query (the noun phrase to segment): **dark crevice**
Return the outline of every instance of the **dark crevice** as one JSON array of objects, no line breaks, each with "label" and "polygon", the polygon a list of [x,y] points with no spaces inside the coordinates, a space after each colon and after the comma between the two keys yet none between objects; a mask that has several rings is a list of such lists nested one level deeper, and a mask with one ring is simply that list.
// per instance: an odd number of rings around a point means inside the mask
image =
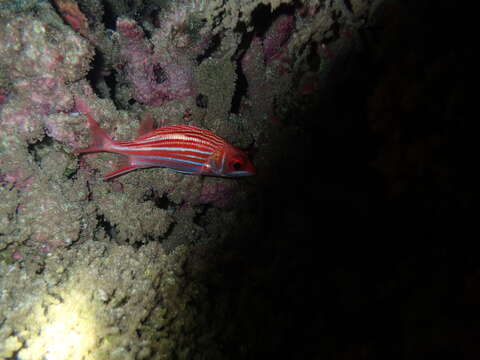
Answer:
[{"label": "dark crevice", "polygon": [[233,30],[233,32],[241,34],[246,34],[247,32],[247,27],[244,21],[239,21],[236,26]]},{"label": "dark crevice", "polygon": [[95,55],[90,63],[90,70],[87,75],[87,78],[94,89],[95,92],[96,90],[96,84],[98,80],[99,76],[99,70],[101,62],[99,53],[95,51]]},{"label": "dark crevice", "polygon": [[251,43],[254,36],[254,32],[246,33],[246,25],[243,23],[239,23],[235,31],[243,34],[241,41],[234,56],[232,60],[236,60],[237,64],[235,71],[237,76],[234,93],[232,97],[231,107],[230,112],[236,114],[240,113],[239,112],[242,98],[247,94],[248,87],[248,83],[241,67],[241,59],[250,46]]},{"label": "dark crevice", "polygon": [[212,208],[214,206],[210,204],[200,204],[202,205],[197,205],[195,208],[196,212],[194,218],[193,216],[192,222],[200,227],[204,230],[206,231],[206,227],[208,224],[208,222],[205,216],[207,214],[208,210]]},{"label": "dark crevice", "polygon": [[42,156],[40,155],[40,151],[44,149],[45,147],[49,147],[53,145],[53,140],[50,136],[45,135],[43,139],[30,144],[29,144],[27,149],[29,153],[32,157],[35,163],[40,167],[41,167]]},{"label": "dark crevice", "polygon": [[149,189],[144,193],[143,197],[143,201],[151,201],[158,208],[160,208],[165,210],[170,209],[176,207],[176,204],[169,199],[168,196],[164,193],[160,195],[159,192],[153,189]]},{"label": "dark crevice", "polygon": [[284,15],[293,15],[295,11],[295,6],[290,4],[283,4],[276,9],[272,13],[271,10],[270,5],[266,5],[260,4],[252,13],[252,23],[254,27],[254,31],[256,36],[263,37],[273,23],[279,16]]},{"label": "dark crevice", "polygon": [[103,2],[104,11],[103,22],[105,26],[106,29],[115,30],[116,28],[116,23],[117,15],[110,6],[111,5],[107,2]]},{"label": "dark crevice", "polygon": [[208,96],[205,95],[200,93],[200,94],[197,95],[196,99],[196,103],[197,107],[205,109],[208,108]]},{"label": "dark crevice", "polygon": [[255,34],[255,32],[246,32],[246,25],[243,23],[239,23],[235,31],[243,35],[235,55],[234,54],[234,59],[237,59],[241,58],[248,49]]},{"label": "dark crevice", "polygon": [[161,240],[169,239],[168,238],[172,233],[174,229],[177,224],[176,220],[175,222],[174,220],[169,226],[167,230],[163,235],[158,237]]},{"label": "dark crevice", "polygon": [[136,241],[130,244],[135,250],[137,250],[139,249],[147,243],[154,240],[152,236],[146,236],[146,240],[144,241]]},{"label": "dark crevice", "polygon": [[235,85],[235,89],[232,97],[230,113],[237,114],[240,112],[240,107],[242,99],[247,95],[248,83],[246,78],[241,68],[240,62],[238,62],[235,70],[237,78]]},{"label": "dark crevice", "polygon": [[113,225],[106,219],[104,215],[97,215],[96,217],[97,223],[97,227],[103,228],[106,234],[112,239],[115,237],[116,230],[114,225]]},{"label": "dark crevice", "polygon": [[104,79],[106,84],[110,90],[110,98],[114,99],[116,94],[116,87],[117,85],[116,74],[113,70],[109,75],[105,76]]},{"label": "dark crevice", "polygon": [[[285,3],[285,4],[280,5],[272,14],[274,21],[278,16],[283,15],[294,15],[296,10],[295,8],[295,4],[289,4]],[[300,4],[296,4],[300,7],[301,7]]]},{"label": "dark crevice", "polygon": [[153,2],[146,2],[143,4],[139,6],[141,7],[137,8],[132,12],[131,17],[136,21],[140,23],[146,21],[152,24],[155,24],[157,18],[161,11],[161,7],[157,4]]},{"label": "dark crevice", "polygon": [[75,179],[79,169],[78,167],[77,167],[73,169],[69,169],[67,168],[64,172],[64,176],[68,179],[70,180]]},{"label": "dark crevice", "polygon": [[308,48],[308,53],[306,57],[306,60],[309,67],[311,71],[315,72],[319,69],[321,62],[321,58],[318,54],[318,45],[316,42],[312,42]]},{"label": "dark crevice", "polygon": [[345,7],[351,12],[353,12],[353,8],[352,5],[351,0],[344,0]]},{"label": "dark crevice", "polygon": [[101,84],[105,85],[109,85],[106,81],[106,77],[103,75],[105,71],[105,60],[103,54],[97,49],[94,57],[90,64],[91,68],[87,75],[87,79],[90,83],[95,93],[101,98],[109,98],[111,90],[110,86],[108,91],[105,87],[102,88]]},{"label": "dark crevice", "polygon": [[158,196],[153,199],[153,204],[154,202],[155,206],[162,209],[166,209],[170,208],[175,205],[174,204],[173,201],[172,203],[164,193],[161,197]]},{"label": "dark crevice", "polygon": [[251,21],[254,27],[256,36],[263,36],[266,32],[272,23],[273,19],[271,12],[271,6],[269,5],[259,4],[252,12],[251,17],[252,21]]},{"label": "dark crevice", "polygon": [[157,84],[161,84],[168,80],[168,76],[164,69],[162,68],[160,64],[156,64],[153,66],[153,70],[155,81]]},{"label": "dark crevice", "polygon": [[336,41],[340,36],[340,30],[342,26],[339,20],[343,14],[339,11],[332,11],[331,17],[332,17],[333,22],[330,28],[326,31],[325,32],[323,38],[323,43],[326,44]]},{"label": "dark crevice", "polygon": [[219,47],[222,39],[221,34],[215,34],[211,39],[208,46],[203,53],[198,56],[197,56],[196,60],[198,64],[199,64],[212,55]]},{"label": "dark crevice", "polygon": [[45,264],[41,262],[42,263],[38,263],[38,267],[35,271],[35,274],[39,275],[43,273],[45,269]]}]

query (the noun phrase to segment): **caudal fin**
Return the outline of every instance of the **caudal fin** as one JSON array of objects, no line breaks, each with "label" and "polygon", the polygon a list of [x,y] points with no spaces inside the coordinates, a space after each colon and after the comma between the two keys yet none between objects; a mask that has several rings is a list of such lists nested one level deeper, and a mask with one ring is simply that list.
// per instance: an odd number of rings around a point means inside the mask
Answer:
[{"label": "caudal fin", "polygon": [[76,149],[72,152],[79,154],[96,152],[109,151],[113,142],[110,136],[102,129],[94,118],[88,113],[86,113],[91,134],[92,139],[91,144],[89,147],[82,149]]}]

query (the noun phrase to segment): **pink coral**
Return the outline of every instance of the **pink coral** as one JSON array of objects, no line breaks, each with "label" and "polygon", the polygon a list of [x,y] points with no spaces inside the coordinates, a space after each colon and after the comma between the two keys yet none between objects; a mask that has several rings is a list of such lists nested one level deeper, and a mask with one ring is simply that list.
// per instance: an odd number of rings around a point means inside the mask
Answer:
[{"label": "pink coral", "polygon": [[274,21],[262,39],[258,37],[253,38],[249,48],[244,55],[241,61],[242,68],[249,84],[254,85],[248,87],[253,88],[261,89],[266,86],[261,84],[265,82],[266,66],[272,66],[277,69],[279,74],[285,73],[285,67],[289,65],[290,61],[289,57],[285,55],[285,47],[294,28],[294,15],[282,15]]},{"label": "pink coral", "polygon": [[44,120],[45,129],[47,134],[51,137],[56,140],[67,144],[75,148],[81,145],[78,139],[78,137],[72,125],[73,122],[77,123],[77,119],[71,115],[58,113],[51,115]]},{"label": "pink coral", "polygon": [[277,57],[281,55],[284,49],[283,48],[290,36],[294,28],[294,17],[291,15],[282,15],[275,20],[268,30],[264,37],[263,42],[263,50],[265,61],[267,64]]},{"label": "pink coral", "polygon": [[127,76],[134,88],[134,96],[137,101],[147,105],[160,106],[169,100],[184,98],[195,93],[193,82],[193,76],[192,67],[184,64],[178,61],[168,61],[164,58],[154,55],[153,46],[144,36],[143,31],[135,21],[125,18],[117,20],[117,29],[120,35],[120,44],[121,48],[120,52],[126,63]]},{"label": "pink coral", "polygon": [[200,195],[197,200],[197,204],[209,204],[221,208],[227,208],[231,206],[233,202],[236,191],[236,187],[231,184],[221,183],[210,183],[203,185]]},{"label": "pink coral", "polygon": [[22,103],[16,101],[12,101],[4,105],[1,115],[2,117],[0,125],[0,132],[4,135],[20,134],[28,139],[34,139],[42,136],[43,130],[42,124],[45,118],[44,112],[39,109],[35,106],[28,105],[22,107]]},{"label": "pink coral", "polygon": [[294,15],[281,15],[275,20],[262,38],[257,36],[252,39],[250,46],[245,53],[241,60],[241,68],[248,85],[247,94],[248,100],[244,100],[240,105],[240,109],[246,116],[255,117],[259,114],[263,114],[258,119],[264,115],[275,125],[281,125],[280,117],[275,111],[274,104],[276,97],[288,90],[285,84],[291,83],[292,63],[292,59],[286,50],[290,36],[294,29]]},{"label": "pink coral", "polygon": [[0,105],[2,105],[7,102],[8,96],[8,91],[0,86]]},{"label": "pink coral", "polygon": [[16,250],[16,251],[13,252],[12,255],[11,254],[13,260],[19,260],[23,259],[23,256],[21,252]]},{"label": "pink coral", "polygon": [[66,111],[72,107],[73,103],[73,99],[65,84],[56,78],[48,76],[19,80],[16,84],[16,89],[21,96],[27,98],[31,104],[35,104],[39,106],[39,111],[47,114],[50,112]]},{"label": "pink coral", "polygon": [[68,112],[73,105],[73,99],[71,93],[71,83],[85,76],[88,71],[92,50],[85,40],[67,28],[55,27],[42,21],[38,18],[25,15],[17,17],[8,21],[0,21],[0,56],[10,84],[7,102],[6,95],[0,95],[0,102],[4,103],[1,110],[0,132],[10,135],[19,135],[30,143],[39,139],[44,135],[44,126],[59,141],[64,141],[66,137],[58,134],[67,132],[66,123],[51,121],[48,117],[59,112]]},{"label": "pink coral", "polygon": [[33,178],[23,169],[19,168],[11,172],[3,174],[0,173],[0,182],[5,182],[13,184],[16,189],[23,190],[29,190],[33,182]]},{"label": "pink coral", "polygon": [[87,19],[83,13],[80,10],[77,3],[72,0],[53,0],[62,17],[74,30],[79,32],[80,34],[88,39],[89,37],[89,28]]}]

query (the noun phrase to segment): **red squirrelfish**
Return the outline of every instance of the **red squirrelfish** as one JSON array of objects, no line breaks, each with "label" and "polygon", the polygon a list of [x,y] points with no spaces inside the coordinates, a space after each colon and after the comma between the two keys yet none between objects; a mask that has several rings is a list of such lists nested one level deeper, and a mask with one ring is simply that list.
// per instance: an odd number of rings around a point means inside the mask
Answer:
[{"label": "red squirrelfish", "polygon": [[116,170],[104,176],[104,181],[119,176],[139,168],[158,167],[166,167],[181,173],[187,174],[232,177],[248,176],[255,175],[255,168],[244,152],[236,148],[211,131],[188,125],[175,125],[154,129],[130,141],[115,141],[104,131],[89,113],[84,113],[87,117],[93,141],[88,148],[73,150],[79,154],[97,152],[107,152],[116,153],[126,156]]}]

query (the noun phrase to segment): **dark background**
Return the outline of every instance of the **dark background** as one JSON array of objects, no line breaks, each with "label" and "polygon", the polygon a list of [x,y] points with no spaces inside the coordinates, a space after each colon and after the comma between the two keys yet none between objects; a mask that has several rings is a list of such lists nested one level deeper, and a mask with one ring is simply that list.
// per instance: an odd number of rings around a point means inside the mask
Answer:
[{"label": "dark background", "polygon": [[322,93],[306,112],[295,112],[295,124],[305,130],[282,140],[281,146],[288,149],[273,165],[268,174],[259,174],[257,191],[243,211],[257,213],[257,222],[246,227],[242,241],[224,250],[225,256],[216,266],[215,273],[222,277],[209,288],[213,303],[227,304],[228,314],[223,331],[215,335],[223,351],[231,358],[334,359],[478,359],[480,355],[479,341],[480,267],[478,261],[477,208],[478,198],[476,109],[477,89],[473,75],[478,62],[473,53],[476,19],[472,10],[453,1],[386,1],[375,21],[361,29],[362,44],[342,66],[348,66],[348,76],[340,76],[326,95]]}]

